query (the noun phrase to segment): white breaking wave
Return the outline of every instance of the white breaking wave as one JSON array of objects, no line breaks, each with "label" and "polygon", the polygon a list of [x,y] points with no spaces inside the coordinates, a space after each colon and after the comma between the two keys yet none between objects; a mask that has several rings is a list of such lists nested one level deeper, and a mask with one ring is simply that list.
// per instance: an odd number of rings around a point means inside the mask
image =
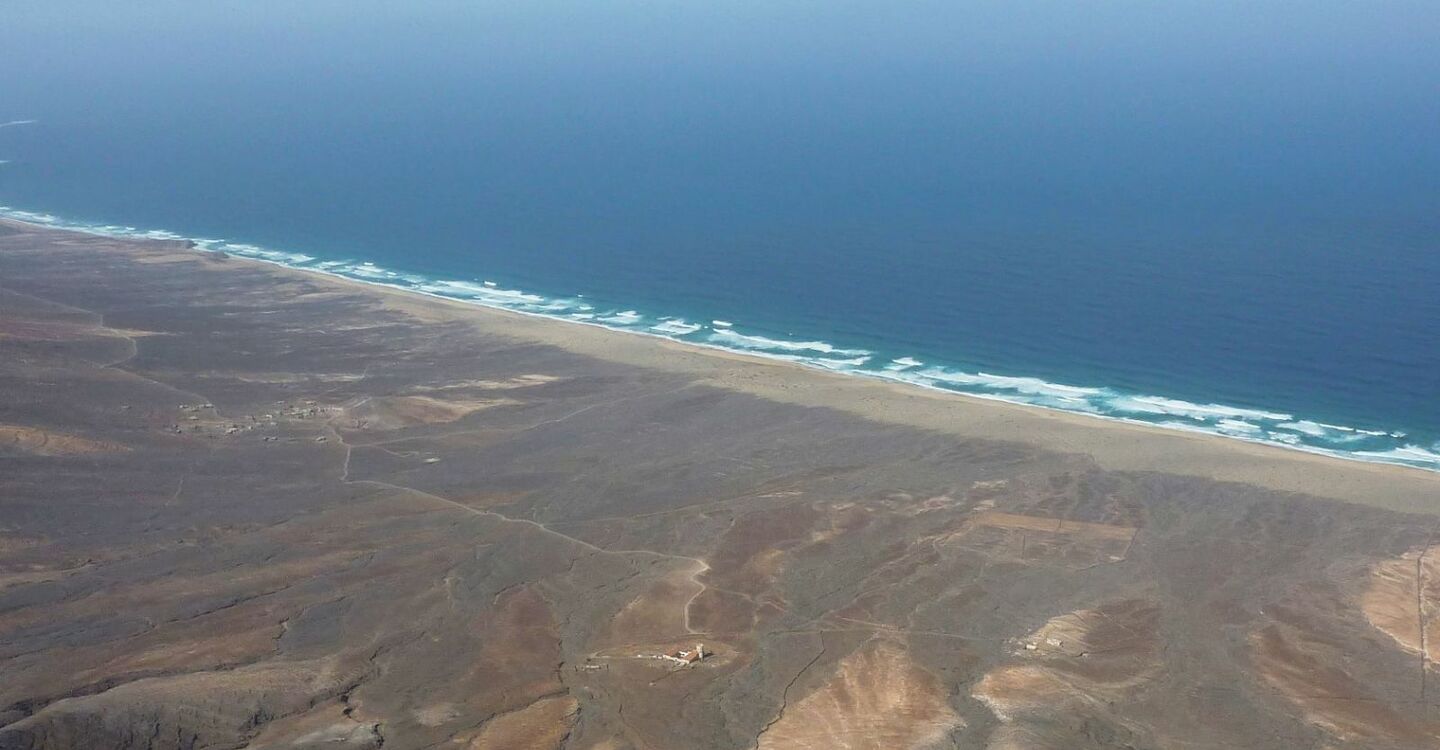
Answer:
[{"label": "white breaking wave", "polygon": [[892,367],[872,373],[883,378],[944,391],[964,393],[968,395],[1012,403],[1051,408],[1102,416],[1108,413],[1102,403],[1083,393],[1092,390],[1103,392],[1103,389],[1085,389],[1028,378],[1018,378],[952,371],[934,367],[918,371],[908,368]]},{"label": "white breaking wave", "polygon": [[1276,425],[1276,427],[1291,430],[1315,437],[1324,437],[1336,429],[1320,423],[1306,420],[1301,420],[1293,422],[1286,422]]},{"label": "white breaking wave", "polygon": [[651,326],[650,330],[676,336],[682,336],[690,334],[700,330],[703,326],[697,324],[693,324],[678,318],[664,318],[658,325]]},{"label": "white breaking wave", "polygon": [[2,123],[0,123],[0,128],[37,124],[39,123],[39,120],[33,119],[23,119],[21,120],[14,120]]},{"label": "white breaking wave", "polygon": [[381,270],[371,265],[363,265],[359,266],[353,266],[345,270],[346,274],[360,276],[364,278],[375,279],[382,279],[386,278],[386,274]]},{"label": "white breaking wave", "polygon": [[1360,442],[1376,437],[1387,436],[1386,432],[1367,430],[1347,426],[1322,423],[1308,420],[1297,420],[1292,422],[1284,422],[1273,426],[1276,428],[1300,433],[1315,438],[1321,438],[1330,442],[1349,443]]},{"label": "white breaking wave", "polygon": [[1440,466],[1440,443],[1427,450],[1417,445],[1407,445],[1384,451],[1354,451],[1353,455],[1404,463],[1412,465],[1432,467]]},{"label": "white breaking wave", "polygon": [[999,390],[1006,390],[1024,394],[1076,398],[1100,395],[1106,393],[1105,389],[1074,386],[1053,383],[1036,378],[994,375],[982,372],[972,373],[958,372],[937,368],[931,368],[917,372],[917,375],[940,382]]},{"label": "white breaking wave", "polygon": [[450,296],[466,298],[508,300],[520,303],[541,304],[549,302],[548,298],[539,295],[513,290],[503,289],[487,284],[477,284],[472,282],[444,280],[440,281],[427,281],[420,287],[426,291],[444,296]]},{"label": "white breaking wave", "polygon": [[1220,419],[1216,424],[1217,428],[1223,432],[1251,435],[1261,434],[1264,430],[1258,425],[1235,419]]},{"label": "white breaking wave", "polygon": [[637,311],[631,310],[626,310],[599,317],[598,319],[607,322],[624,325],[632,325],[640,321],[642,317]]},{"label": "white breaking wave", "polygon": [[715,330],[710,336],[710,340],[752,350],[777,350],[789,352],[811,351],[823,354],[834,354],[844,356],[869,356],[874,353],[867,350],[838,348],[824,341],[793,341],[769,338],[763,336],[742,334],[729,329]]},{"label": "white breaking wave", "polygon": [[1164,415],[1186,416],[1198,420],[1207,420],[1228,418],[1237,419],[1253,419],[1279,421],[1289,421],[1294,419],[1292,415],[1213,404],[1198,404],[1186,401],[1155,396],[1127,396],[1114,399],[1111,404],[1117,409],[1123,411]]},{"label": "white breaking wave", "polygon": [[[387,269],[368,261],[320,260],[311,255],[210,238],[188,238],[200,248],[491,307],[693,343],[843,373],[876,377],[985,399],[1057,409],[1130,422],[1280,446],[1337,457],[1410,466],[1440,471],[1440,444],[1427,447],[1400,442],[1407,434],[1402,431],[1376,431],[1309,420],[1267,410],[1198,403],[1152,395],[1122,393],[1113,389],[1052,383],[1038,378],[972,372],[929,365],[906,355],[873,366],[874,351],[839,347],[825,341],[790,340],[737,332],[729,320],[711,320],[712,330],[698,342],[694,336],[706,327],[675,316],[647,316],[631,308],[599,313],[580,296],[554,297],[500,287],[497,283],[439,279]],[[52,215],[0,207],[0,216],[38,224],[105,235],[163,240],[186,240],[184,236],[172,232],[113,225],[86,225],[67,222]]]},{"label": "white breaking wave", "polygon": [[804,359],[804,363],[814,365],[836,371],[853,371],[864,366],[872,359],[868,355],[846,359],[835,359],[819,357]]}]

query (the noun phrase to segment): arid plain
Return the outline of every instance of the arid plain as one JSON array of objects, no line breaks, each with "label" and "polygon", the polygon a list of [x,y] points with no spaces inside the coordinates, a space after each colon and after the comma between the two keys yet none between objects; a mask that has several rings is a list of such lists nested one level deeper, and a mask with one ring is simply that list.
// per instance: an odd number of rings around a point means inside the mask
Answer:
[{"label": "arid plain", "polygon": [[529,748],[589,750],[741,749],[1440,748],[1440,557],[1430,549],[1440,522],[1440,476],[936,394],[579,326],[485,310],[195,251],[173,242],[119,240],[0,222],[0,748]]}]

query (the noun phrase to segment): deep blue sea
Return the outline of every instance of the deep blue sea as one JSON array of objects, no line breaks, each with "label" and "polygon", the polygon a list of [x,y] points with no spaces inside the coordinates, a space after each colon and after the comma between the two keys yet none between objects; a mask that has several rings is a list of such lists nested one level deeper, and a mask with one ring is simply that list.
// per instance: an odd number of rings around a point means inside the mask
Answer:
[{"label": "deep blue sea", "polygon": [[234,252],[469,300],[973,394],[1440,470],[1440,2],[1344,1],[870,2],[513,1],[97,2],[9,0],[0,9],[0,202],[11,215],[117,233],[170,233]]}]

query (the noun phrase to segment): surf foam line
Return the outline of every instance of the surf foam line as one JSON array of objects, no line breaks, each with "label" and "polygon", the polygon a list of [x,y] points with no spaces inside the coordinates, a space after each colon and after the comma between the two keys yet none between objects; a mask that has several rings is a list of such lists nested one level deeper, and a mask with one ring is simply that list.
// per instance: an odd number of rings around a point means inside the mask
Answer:
[{"label": "surf foam line", "polygon": [[164,230],[145,230],[128,226],[74,222],[49,214],[0,206],[0,216],[33,224],[111,237],[188,241],[199,251],[216,251],[279,265],[491,308],[687,343],[707,348],[782,361],[831,372],[876,378],[945,392],[1156,427],[1208,434],[1346,459],[1440,471],[1440,443],[1425,445],[1402,432],[1333,424],[1271,410],[1192,402],[1163,396],[1049,382],[1038,378],[981,372],[927,361],[899,352],[883,353],[819,340],[750,329],[729,320],[693,321],[679,316],[654,314],[627,306],[608,305],[580,296],[564,297],[506,288],[496,281],[437,278],[385,268],[372,262],[310,255],[215,238],[190,237]]}]

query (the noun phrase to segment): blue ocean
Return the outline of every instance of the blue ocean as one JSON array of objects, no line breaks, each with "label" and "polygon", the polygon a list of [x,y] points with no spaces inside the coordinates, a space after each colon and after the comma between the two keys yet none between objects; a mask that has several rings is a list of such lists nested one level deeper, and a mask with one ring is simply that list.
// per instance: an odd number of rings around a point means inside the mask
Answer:
[{"label": "blue ocean", "polygon": [[0,199],[9,216],[111,233],[192,238],[206,247],[484,304],[748,352],[866,377],[1440,471],[1440,3],[1391,1],[1109,2],[578,2],[316,1],[223,3],[13,0],[0,7]]}]

